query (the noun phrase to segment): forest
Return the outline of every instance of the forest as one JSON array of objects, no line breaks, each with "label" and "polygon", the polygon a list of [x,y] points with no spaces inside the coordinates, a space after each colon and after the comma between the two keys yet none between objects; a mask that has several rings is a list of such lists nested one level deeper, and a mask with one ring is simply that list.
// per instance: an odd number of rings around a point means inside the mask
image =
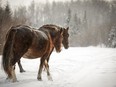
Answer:
[{"label": "forest", "polygon": [[53,1],[52,3],[49,3],[49,1],[46,1],[46,3],[37,3],[33,0],[30,4],[29,6],[19,6],[13,9],[8,2],[3,7],[2,2],[2,0],[0,0],[0,53],[2,53],[3,45],[4,47],[5,37],[7,32],[10,28],[12,26],[23,24],[33,27],[37,29],[43,25],[46,24],[55,24],[64,27],[69,27],[69,35],[70,33],[69,42],[71,47],[81,47],[92,46],[103,45],[106,47],[115,47],[116,39],[114,38],[116,35],[116,1],[96,0],[73,0],[66,2],[57,2]]}]

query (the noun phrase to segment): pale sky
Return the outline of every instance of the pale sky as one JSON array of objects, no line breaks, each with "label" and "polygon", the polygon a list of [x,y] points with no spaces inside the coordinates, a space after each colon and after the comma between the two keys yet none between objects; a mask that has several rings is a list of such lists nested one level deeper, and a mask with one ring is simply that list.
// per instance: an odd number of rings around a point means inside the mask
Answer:
[{"label": "pale sky", "polygon": [[[21,5],[22,6],[26,6],[30,5],[30,4],[33,0],[2,0],[3,4],[4,3],[8,1],[10,4],[11,8],[15,9],[13,8],[17,7]],[[70,0],[34,0],[35,2],[36,3],[46,3],[46,1],[52,3],[50,2],[57,1],[55,2],[60,1],[64,2],[67,1],[72,1]],[[112,0],[108,0],[106,1],[110,1]]]},{"label": "pale sky", "polygon": [[[2,0],[4,3],[8,1],[10,4],[10,5],[14,7],[15,6],[24,5],[28,6],[30,3],[30,2],[34,1],[32,0]],[[34,0],[36,3],[45,3],[47,1],[51,3],[53,1],[72,1],[70,0]]]}]

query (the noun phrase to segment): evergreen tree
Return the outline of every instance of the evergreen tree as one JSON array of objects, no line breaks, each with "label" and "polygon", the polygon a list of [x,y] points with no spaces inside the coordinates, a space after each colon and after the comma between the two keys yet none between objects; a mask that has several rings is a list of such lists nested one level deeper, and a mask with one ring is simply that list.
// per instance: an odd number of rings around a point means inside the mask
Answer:
[{"label": "evergreen tree", "polygon": [[66,20],[66,26],[69,26],[71,19],[71,9],[69,7],[68,11],[67,15],[68,13]]},{"label": "evergreen tree", "polygon": [[113,27],[110,32],[109,35],[108,41],[109,45],[109,47],[113,47],[114,49],[116,46],[116,27]]},{"label": "evergreen tree", "polygon": [[[2,43],[2,32],[1,34],[2,30],[2,26],[3,16],[3,12],[4,12],[2,7],[0,7],[0,54],[2,50],[1,48],[2,46],[3,41]],[[0,6],[1,6],[1,5],[0,4]]]},{"label": "evergreen tree", "polygon": [[11,11],[8,1],[4,10],[3,7],[1,10],[0,8],[1,13],[0,14],[0,23],[1,21],[0,26],[0,39],[2,42],[0,44],[1,48],[0,46],[1,51],[3,48],[3,43],[5,39],[6,33],[11,25],[12,25],[12,19],[11,14],[12,16]]},{"label": "evergreen tree", "polygon": [[28,8],[28,16],[30,23],[31,26],[35,26],[36,25],[35,14],[35,10],[36,12],[35,8],[36,6],[35,5],[35,1],[33,0]]},{"label": "evergreen tree", "polygon": [[11,15],[12,15],[10,7],[8,1],[7,4],[5,8],[4,17],[4,19],[8,20],[6,21],[11,21]]},{"label": "evergreen tree", "polygon": [[13,22],[14,25],[21,24],[28,24],[27,21],[28,23],[27,18],[27,11],[25,6],[23,6],[19,7],[16,11],[15,9],[13,17],[14,22],[13,20],[14,24]]},{"label": "evergreen tree", "polygon": [[110,12],[110,19],[111,27],[114,26],[116,26],[116,1],[112,1],[111,5],[110,9],[111,7]]}]

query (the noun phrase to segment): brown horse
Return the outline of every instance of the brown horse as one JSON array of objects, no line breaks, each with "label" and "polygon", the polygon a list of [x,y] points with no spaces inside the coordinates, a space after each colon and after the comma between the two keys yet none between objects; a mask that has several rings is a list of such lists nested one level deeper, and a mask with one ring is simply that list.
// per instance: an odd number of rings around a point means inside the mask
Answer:
[{"label": "brown horse", "polygon": [[48,79],[52,79],[49,71],[49,67],[48,63],[49,57],[50,56],[52,51],[54,47],[58,53],[59,52],[61,51],[61,44],[63,40],[63,30],[61,27],[58,31],[58,29],[53,29],[43,30],[45,29],[35,30],[33,29],[28,26],[23,25],[19,25],[17,26],[11,27],[11,28],[7,34],[6,40],[3,51],[2,63],[4,71],[5,71],[8,76],[9,79],[12,79],[13,82],[15,82],[17,81],[15,73],[15,66],[16,62],[17,62],[22,58],[20,57],[25,57],[29,59],[34,59],[40,57],[41,57],[40,61],[40,65],[37,78],[38,80],[42,80],[41,76],[42,72],[43,65],[45,65],[45,67],[47,71]]},{"label": "brown horse", "polygon": [[[69,44],[68,41],[69,43],[68,39],[69,35],[68,33],[69,27],[65,28],[67,29],[63,28],[62,27],[63,33],[63,39],[62,43],[65,49],[68,49],[69,48]],[[57,30],[57,31],[61,29],[61,27],[51,24],[46,24],[48,25],[44,25],[39,28],[39,30],[41,30],[45,32],[46,31],[50,30],[51,34],[52,35],[53,35],[52,32],[53,30]],[[18,64],[21,74],[23,72],[25,72],[25,70],[24,70],[20,61],[19,59]],[[49,56],[47,59],[47,62],[49,62],[50,55]],[[49,53],[51,54],[54,48],[53,46],[52,49],[51,53]],[[56,41],[56,43],[57,43],[57,42]]]}]

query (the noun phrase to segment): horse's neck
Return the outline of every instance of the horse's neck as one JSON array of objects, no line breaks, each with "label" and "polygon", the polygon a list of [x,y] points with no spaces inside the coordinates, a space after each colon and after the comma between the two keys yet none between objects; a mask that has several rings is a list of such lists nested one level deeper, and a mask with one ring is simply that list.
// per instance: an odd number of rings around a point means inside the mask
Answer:
[{"label": "horse's neck", "polygon": [[56,32],[52,30],[48,29],[41,29],[40,31],[44,32],[46,35],[50,35],[51,38],[54,39],[56,34]]}]

